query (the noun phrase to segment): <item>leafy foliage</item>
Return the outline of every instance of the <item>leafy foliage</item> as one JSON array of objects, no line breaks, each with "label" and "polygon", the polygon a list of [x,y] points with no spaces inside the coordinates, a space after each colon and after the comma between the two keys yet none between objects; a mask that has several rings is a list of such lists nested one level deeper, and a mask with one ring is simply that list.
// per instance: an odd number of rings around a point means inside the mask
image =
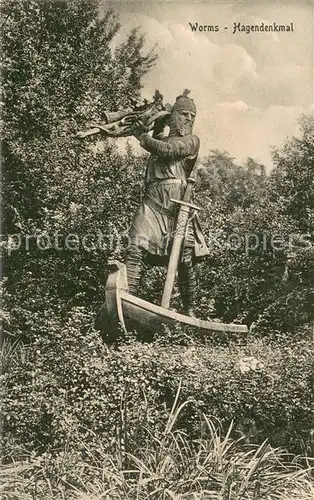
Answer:
[{"label": "leafy foliage", "polygon": [[220,346],[210,341],[204,346],[204,338],[196,342],[188,341],[184,347],[171,332],[172,343],[164,333],[152,344],[139,344],[134,338],[118,347],[108,348],[103,346],[98,334],[90,328],[90,314],[82,308],[75,308],[63,322],[45,318],[41,320],[41,331],[31,346],[25,347],[13,355],[4,375],[6,384],[2,410],[5,423],[7,453],[14,456],[13,449],[9,452],[12,442],[26,450],[51,451],[60,449],[65,440],[75,449],[82,436],[89,440],[87,429],[101,437],[109,450],[122,435],[127,451],[132,451],[134,444],[141,447],[150,437],[144,432],[143,424],[148,421],[155,436],[159,437],[161,427],[165,422],[178,386],[181,382],[181,399],[195,401],[195,409],[185,408],[178,423],[192,438],[203,434],[199,417],[200,412],[215,416],[226,426],[233,420],[237,431],[249,442],[263,442],[267,437],[273,446],[281,446],[309,456],[313,453],[312,429],[313,425],[313,349],[308,342],[300,340],[289,341],[287,337],[268,345],[267,341],[251,341],[245,346],[230,342],[229,346]]},{"label": "leafy foliage", "polygon": [[139,450],[134,454],[127,453],[128,469],[123,468],[108,457],[100,441],[97,451],[88,447],[84,451],[84,457],[65,448],[56,458],[45,455],[31,460],[28,464],[18,463],[13,466],[3,468],[2,476],[6,480],[2,488],[5,498],[13,497],[16,492],[20,498],[27,500],[35,492],[43,499],[61,498],[95,500],[105,495],[111,498],[146,498],[153,495],[157,498],[162,498],[166,495],[175,499],[207,498],[222,499],[227,495],[230,500],[250,499],[258,500],[266,497],[271,500],[310,500],[314,491],[307,471],[302,470],[297,462],[285,464],[286,456],[280,449],[273,450],[264,442],[260,447],[244,446],[229,438],[233,427],[231,425],[226,436],[222,437],[220,428],[215,426],[211,420],[204,418],[210,434],[209,438],[193,442],[192,446],[183,432],[171,430],[185,403],[176,408],[176,400],[160,440],[153,437],[145,449]]},{"label": "leafy foliage", "polygon": [[209,259],[202,264],[200,272],[200,287],[203,297],[199,299],[199,313],[205,315],[210,299],[215,298],[217,315],[226,320],[241,320],[250,324],[255,323],[256,330],[267,334],[271,331],[296,333],[301,327],[310,330],[313,323],[313,301],[314,297],[313,282],[313,204],[314,196],[310,179],[313,168],[313,137],[314,123],[311,117],[303,117],[300,121],[302,138],[289,140],[284,148],[273,153],[275,168],[269,177],[265,177],[262,166],[249,159],[244,167],[237,166],[228,154],[215,151],[206,159],[200,169],[199,197],[205,213],[203,223],[211,251]]},{"label": "leafy foliage", "polygon": [[[4,98],[4,137],[3,154],[6,167],[3,176],[3,231],[9,234],[4,259],[7,278],[6,291],[6,302],[11,314],[11,332],[27,340],[32,323],[46,311],[58,311],[62,317],[64,310],[72,305],[87,305],[95,310],[101,303],[100,288],[106,277],[106,264],[109,257],[122,251],[123,237],[138,197],[143,160],[135,157],[130,146],[124,154],[106,140],[101,150],[93,138],[81,144],[75,137],[75,132],[91,118],[100,118],[105,109],[116,109],[139,97],[141,85],[140,79],[154,62],[155,56],[152,52],[144,54],[144,38],[136,31],[131,32],[125,43],[113,49],[112,44],[119,27],[115,14],[109,10],[101,19],[98,15],[98,3],[92,0],[54,1],[7,1],[3,3],[4,28],[3,32]],[[131,186],[125,194],[123,186]]]},{"label": "leafy foliage", "polygon": [[[119,491],[124,488],[124,499],[137,487],[143,496],[156,489],[156,496],[169,489],[176,495],[190,492],[228,494],[234,499],[241,498],[263,498],[267,491],[271,498],[284,498],[283,491],[289,492],[292,486],[306,489],[306,482],[297,483],[306,475],[291,464],[284,471],[279,463],[287,457],[262,442],[268,436],[272,446],[282,446],[311,455],[313,451],[312,426],[313,384],[313,353],[304,342],[269,345],[265,342],[253,341],[244,347],[237,344],[224,347],[194,343],[184,347],[165,342],[164,336],[152,344],[139,344],[133,340],[116,348],[106,348],[88,325],[88,315],[79,308],[68,318],[67,326],[36,342],[33,347],[18,348],[10,356],[10,369],[6,376],[7,389],[3,402],[5,461],[32,458],[28,466],[32,486],[47,491],[47,483],[56,488],[90,492]],[[261,443],[260,448],[251,445],[252,441]]]}]

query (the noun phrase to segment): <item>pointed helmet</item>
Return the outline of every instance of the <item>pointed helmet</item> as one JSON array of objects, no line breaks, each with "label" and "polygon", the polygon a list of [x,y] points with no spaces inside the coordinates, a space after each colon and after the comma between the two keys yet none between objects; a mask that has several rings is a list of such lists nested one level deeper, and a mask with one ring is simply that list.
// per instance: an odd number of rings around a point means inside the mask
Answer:
[{"label": "pointed helmet", "polygon": [[[186,88],[181,96],[180,94],[176,99],[176,101],[172,107],[170,116],[168,122],[170,129],[170,136],[174,136],[176,135],[183,136],[191,134],[193,128],[194,118],[196,114],[196,108],[194,102],[188,95],[191,92]],[[184,111],[191,113],[190,118],[187,118],[180,113]]]},{"label": "pointed helmet", "polygon": [[178,96],[175,103],[172,108],[172,111],[176,110],[177,111],[186,110],[190,111],[195,114],[196,114],[196,108],[193,99],[192,99],[187,95],[191,92],[190,91],[189,89],[184,89],[183,94]]}]

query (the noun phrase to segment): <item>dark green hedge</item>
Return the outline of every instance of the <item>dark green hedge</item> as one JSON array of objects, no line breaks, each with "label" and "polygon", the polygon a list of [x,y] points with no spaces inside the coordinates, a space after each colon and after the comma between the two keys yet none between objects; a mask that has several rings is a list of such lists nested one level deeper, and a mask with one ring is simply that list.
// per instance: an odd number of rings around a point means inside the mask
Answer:
[{"label": "dark green hedge", "polygon": [[310,455],[314,453],[314,344],[309,340],[276,339],[276,343],[264,340],[248,339],[246,346],[234,343],[225,346],[185,339],[184,346],[179,332],[162,336],[151,343],[140,343],[131,338],[114,347],[104,346],[97,334],[89,327],[90,317],[83,309],[77,308],[62,326],[52,321],[45,320],[46,334],[27,347],[17,347],[14,353],[7,353],[4,377],[6,387],[2,407],[5,440],[4,447],[6,455],[15,455],[23,450],[41,452],[61,449],[66,441],[77,449],[83,440],[93,441],[93,433],[101,437],[109,451],[122,437],[126,447],[131,451],[148,440],[147,427],[157,435],[163,428],[178,389],[181,383],[179,402],[190,400],[194,402],[183,409],[179,423],[192,438],[202,435],[201,413],[218,419],[227,427],[233,419],[235,437],[242,437],[244,441],[258,443],[267,438],[273,446],[282,446],[293,452]]}]

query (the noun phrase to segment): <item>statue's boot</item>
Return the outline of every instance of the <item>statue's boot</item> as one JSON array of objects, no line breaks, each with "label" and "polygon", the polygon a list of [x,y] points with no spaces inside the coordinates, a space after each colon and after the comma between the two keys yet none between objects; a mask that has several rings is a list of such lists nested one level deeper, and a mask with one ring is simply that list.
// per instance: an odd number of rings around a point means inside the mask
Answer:
[{"label": "statue's boot", "polygon": [[139,290],[143,272],[143,254],[141,248],[133,245],[128,249],[125,265],[126,263],[127,274],[129,293],[133,295],[137,296]]},{"label": "statue's boot", "polygon": [[178,268],[178,276],[179,288],[185,314],[195,318],[195,312],[194,312],[196,300],[196,295],[197,287],[196,276],[194,268],[192,264],[192,260],[187,260],[189,261],[181,262]]}]

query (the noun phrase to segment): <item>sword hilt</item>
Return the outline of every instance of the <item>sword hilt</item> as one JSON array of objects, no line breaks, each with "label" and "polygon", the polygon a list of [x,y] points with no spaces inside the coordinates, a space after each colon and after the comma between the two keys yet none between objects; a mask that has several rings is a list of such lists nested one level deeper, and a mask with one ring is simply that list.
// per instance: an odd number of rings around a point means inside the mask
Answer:
[{"label": "sword hilt", "polygon": [[170,199],[171,202],[176,203],[179,205],[181,205],[185,206],[194,210],[200,211],[201,209],[201,208],[193,204],[186,202],[182,200],[172,199]]}]

